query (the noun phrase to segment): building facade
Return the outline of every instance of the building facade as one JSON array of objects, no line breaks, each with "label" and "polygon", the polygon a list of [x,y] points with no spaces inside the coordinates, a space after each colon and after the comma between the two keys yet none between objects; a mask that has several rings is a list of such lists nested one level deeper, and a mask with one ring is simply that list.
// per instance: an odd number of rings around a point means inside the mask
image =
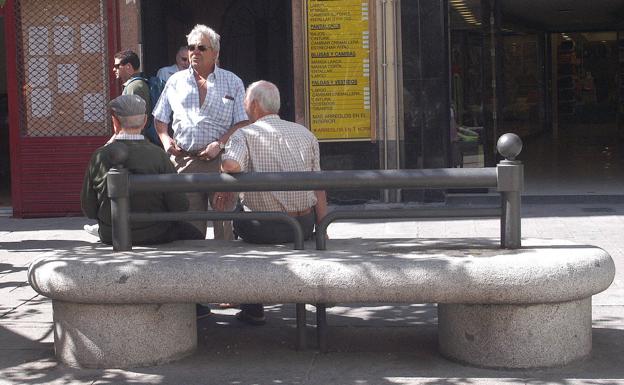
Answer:
[{"label": "building facade", "polygon": [[[556,26],[538,25],[510,16],[512,0],[338,0],[330,2],[315,0],[55,0],[0,0],[0,26],[5,56],[0,58],[6,77],[0,77],[0,145],[0,206],[11,205],[15,217],[30,217],[80,214],[79,193],[84,169],[93,150],[106,142],[112,131],[105,103],[121,91],[112,73],[113,54],[128,47],[140,54],[144,75],[153,76],[160,67],[172,64],[178,47],[186,43],[185,36],[196,23],[209,25],[222,35],[219,65],[238,74],[246,85],[261,78],[275,82],[282,92],[282,117],[308,126],[321,141],[321,166],[325,169],[399,169],[492,166],[496,161],[494,147],[498,135],[511,131],[527,138],[545,133],[557,137],[561,120],[591,119],[607,111],[616,123],[623,112],[624,87],[612,89],[607,86],[624,80],[624,45],[615,27],[604,23],[588,31],[559,33]],[[333,203],[376,201],[444,201],[446,192],[433,190],[330,192]],[[607,35],[594,35],[603,26]]]}]

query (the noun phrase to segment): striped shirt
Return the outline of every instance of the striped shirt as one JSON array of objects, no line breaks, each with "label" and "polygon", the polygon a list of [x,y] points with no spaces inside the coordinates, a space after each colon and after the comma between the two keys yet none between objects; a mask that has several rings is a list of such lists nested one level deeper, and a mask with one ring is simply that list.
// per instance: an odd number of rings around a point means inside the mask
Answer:
[{"label": "striped shirt", "polygon": [[180,148],[189,152],[195,152],[204,149],[209,144],[220,139],[230,127],[239,122],[247,119],[243,104],[245,90],[241,79],[231,72],[215,67],[214,71],[207,77],[207,93],[203,105],[199,106],[199,91],[192,67],[175,73],[169,78],[153,111],[153,116],[161,122],[168,123],[173,112],[173,123],[174,139]]},{"label": "striped shirt", "polygon": [[[229,159],[238,162],[242,172],[289,172],[320,171],[319,148],[317,139],[308,129],[301,125],[280,119],[278,115],[268,115],[245,127],[238,129],[230,138],[226,146],[225,152],[222,156],[222,160]],[[243,194],[242,203],[252,211],[280,211],[287,212],[302,211],[316,205],[316,197],[313,191],[273,191],[271,192],[248,192]]]}]

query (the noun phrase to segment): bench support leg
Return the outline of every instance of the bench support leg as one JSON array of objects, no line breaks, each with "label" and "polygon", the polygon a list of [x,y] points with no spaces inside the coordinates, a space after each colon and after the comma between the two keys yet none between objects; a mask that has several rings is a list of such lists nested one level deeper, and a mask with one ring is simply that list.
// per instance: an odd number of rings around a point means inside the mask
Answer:
[{"label": "bench support leg", "polygon": [[296,306],[296,313],[297,335],[297,350],[303,350],[307,349],[306,332],[306,311],[305,304],[297,303]]},{"label": "bench support leg", "polygon": [[125,368],[156,365],[176,360],[194,352],[197,346],[197,337],[195,304],[83,304],[62,302],[54,300],[53,307],[55,351],[58,359],[65,364],[74,367],[97,368]]},{"label": "bench support leg", "polygon": [[327,352],[327,329],[326,308],[326,304],[316,304],[317,332],[317,342],[319,351],[323,353]]},{"label": "bench support leg", "polygon": [[561,366],[586,356],[591,352],[592,333],[591,298],[587,298],[568,302],[524,305],[482,305],[438,304],[438,324],[440,352],[450,359],[482,367],[505,368],[528,368]]}]

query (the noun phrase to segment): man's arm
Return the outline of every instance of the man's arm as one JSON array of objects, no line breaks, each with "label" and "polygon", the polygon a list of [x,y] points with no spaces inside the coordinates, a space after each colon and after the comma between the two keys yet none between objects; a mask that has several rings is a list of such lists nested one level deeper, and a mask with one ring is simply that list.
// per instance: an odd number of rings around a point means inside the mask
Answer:
[{"label": "man's arm", "polygon": [[313,192],[317,198],[317,202],[314,208],[316,216],[316,222],[318,225],[325,216],[326,216],[327,212],[327,205],[326,192],[323,190],[318,190]]},{"label": "man's arm", "polygon": [[221,168],[223,172],[230,173],[238,173],[241,171],[241,167],[239,163],[237,161],[230,159],[226,159],[222,161]]},{"label": "man's arm", "polygon": [[155,118],[154,119],[154,125],[157,133],[160,139],[163,144],[165,152],[177,156],[181,155],[180,149],[178,147],[173,138],[170,137],[168,131],[168,124],[161,121]]},{"label": "man's arm", "polygon": [[81,208],[84,214],[88,218],[93,219],[97,219],[98,209],[98,203],[97,194],[93,188],[91,172],[93,165],[93,158],[89,164],[86,170],[81,191]]},{"label": "man's arm", "polygon": [[235,124],[227,130],[225,134],[217,141],[215,141],[209,144],[204,151],[199,154],[200,157],[204,157],[209,160],[214,158],[218,156],[221,151],[219,143],[227,143],[232,134],[234,134],[238,128],[246,126],[250,124],[249,120],[244,120]]}]

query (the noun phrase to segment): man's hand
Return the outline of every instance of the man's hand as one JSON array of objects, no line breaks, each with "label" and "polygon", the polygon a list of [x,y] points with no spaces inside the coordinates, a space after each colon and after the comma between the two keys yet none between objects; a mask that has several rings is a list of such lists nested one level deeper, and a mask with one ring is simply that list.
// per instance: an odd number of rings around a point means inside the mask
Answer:
[{"label": "man's hand", "polygon": [[164,146],[165,152],[174,156],[178,156],[182,155],[181,150],[177,145],[174,139],[170,137],[169,136],[169,141],[166,145],[164,142]]},{"label": "man's hand", "polygon": [[225,211],[229,209],[233,206],[235,195],[233,192],[216,192],[213,196],[213,200],[211,203],[212,208],[216,211]]},{"label": "man's hand", "polygon": [[217,157],[221,151],[221,149],[218,141],[213,141],[215,142],[210,143],[203,151],[198,154],[198,157],[203,159],[210,160],[211,160]]}]

